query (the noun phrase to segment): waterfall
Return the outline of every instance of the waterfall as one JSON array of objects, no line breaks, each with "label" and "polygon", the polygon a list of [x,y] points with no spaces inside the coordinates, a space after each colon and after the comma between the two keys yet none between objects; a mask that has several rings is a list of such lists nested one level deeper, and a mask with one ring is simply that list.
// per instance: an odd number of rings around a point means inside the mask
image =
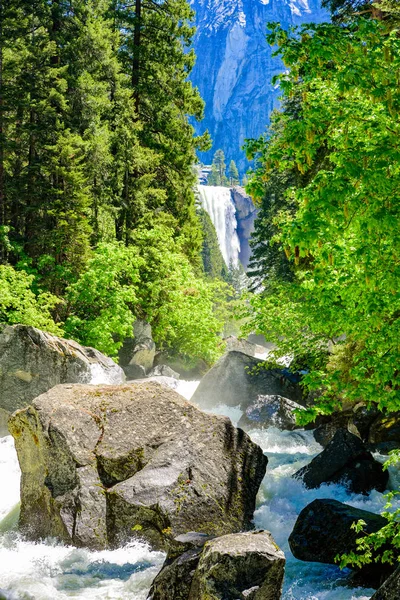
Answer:
[{"label": "waterfall", "polygon": [[238,225],[236,217],[236,210],[232,197],[230,188],[217,186],[207,186],[199,185],[198,187],[202,206],[209,215],[216,231],[222,255],[227,266],[232,266],[237,267],[239,263],[240,243],[237,231]]}]

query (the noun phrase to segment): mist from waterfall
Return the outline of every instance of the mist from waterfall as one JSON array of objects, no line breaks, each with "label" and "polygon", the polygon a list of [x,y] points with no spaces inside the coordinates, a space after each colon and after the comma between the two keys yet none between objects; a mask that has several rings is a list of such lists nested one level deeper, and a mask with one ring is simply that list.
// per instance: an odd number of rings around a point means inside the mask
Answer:
[{"label": "mist from waterfall", "polygon": [[222,255],[227,266],[239,267],[240,242],[237,231],[238,225],[236,217],[236,209],[232,197],[230,188],[217,186],[207,186],[199,185],[198,187],[202,206],[209,215],[216,231]]}]

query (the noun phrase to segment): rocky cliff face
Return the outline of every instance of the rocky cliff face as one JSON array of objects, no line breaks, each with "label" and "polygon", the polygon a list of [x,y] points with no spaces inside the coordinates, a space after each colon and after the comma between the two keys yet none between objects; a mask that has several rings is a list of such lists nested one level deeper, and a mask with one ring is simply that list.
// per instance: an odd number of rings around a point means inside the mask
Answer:
[{"label": "rocky cliff face", "polygon": [[241,148],[245,138],[255,138],[262,134],[268,122],[271,111],[278,104],[279,90],[270,83],[273,76],[283,71],[281,60],[272,57],[272,50],[266,42],[267,22],[275,21],[286,27],[306,22],[320,22],[327,19],[327,14],[320,6],[320,0],[189,0],[196,13],[197,32],[194,45],[198,59],[192,75],[192,81],[199,89],[206,103],[205,120],[196,126],[199,133],[208,128],[214,141],[213,149],[201,157],[204,162],[210,162],[215,149],[223,148],[228,160],[234,159],[243,173],[246,167],[246,160]]}]

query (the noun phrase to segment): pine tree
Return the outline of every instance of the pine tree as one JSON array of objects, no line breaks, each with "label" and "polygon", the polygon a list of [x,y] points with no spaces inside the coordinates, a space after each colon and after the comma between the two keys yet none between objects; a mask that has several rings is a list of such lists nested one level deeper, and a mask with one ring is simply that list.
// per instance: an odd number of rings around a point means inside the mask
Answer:
[{"label": "pine tree", "polygon": [[240,184],[240,178],[238,170],[236,164],[234,160],[231,160],[229,167],[229,178],[230,186],[232,187]]},{"label": "pine tree", "polygon": [[[196,147],[207,147],[209,135],[195,140],[193,127],[189,124],[188,115],[201,119],[204,105],[197,91],[187,79],[195,60],[193,50],[189,50],[194,30],[191,23],[193,12],[186,0],[167,0],[163,3],[152,0],[136,0],[131,6],[116,1],[113,6],[117,19],[117,27],[121,33],[120,56],[123,72],[130,82],[134,99],[134,118],[138,124],[138,135],[140,146],[146,150],[153,166],[153,173],[148,175],[152,192],[148,194],[149,204],[141,203],[145,196],[137,195],[131,186],[130,202],[124,202],[118,226],[119,237],[129,237],[129,232],[146,212],[160,206],[176,219],[176,226],[187,239],[187,249],[194,259],[200,251],[200,242],[197,238],[198,220],[196,215],[193,189],[195,182],[193,167]],[[147,176],[146,165],[144,161],[139,171],[131,173],[131,177]]]},{"label": "pine tree", "polygon": [[212,170],[208,178],[208,184],[214,186],[228,186],[228,180],[226,176],[226,171],[225,156],[223,150],[217,150],[214,155],[212,166]]}]

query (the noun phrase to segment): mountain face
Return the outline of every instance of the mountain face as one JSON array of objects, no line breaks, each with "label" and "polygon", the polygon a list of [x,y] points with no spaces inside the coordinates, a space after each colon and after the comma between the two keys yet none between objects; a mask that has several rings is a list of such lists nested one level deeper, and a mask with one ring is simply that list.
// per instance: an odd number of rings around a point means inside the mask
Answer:
[{"label": "mountain face", "polygon": [[284,68],[279,58],[272,58],[272,50],[266,42],[267,23],[273,21],[281,23],[284,28],[306,22],[320,22],[328,19],[328,14],[320,7],[320,0],[189,0],[196,13],[197,32],[193,43],[198,58],[190,80],[198,87],[206,103],[205,118],[196,128],[199,134],[208,129],[213,139],[213,147],[211,151],[202,155],[200,160],[209,164],[215,151],[220,148],[224,150],[228,163],[233,158],[243,174],[247,165],[241,146],[246,138],[257,138],[264,132],[272,109],[278,105],[279,89],[271,83],[273,76],[282,72]]}]

